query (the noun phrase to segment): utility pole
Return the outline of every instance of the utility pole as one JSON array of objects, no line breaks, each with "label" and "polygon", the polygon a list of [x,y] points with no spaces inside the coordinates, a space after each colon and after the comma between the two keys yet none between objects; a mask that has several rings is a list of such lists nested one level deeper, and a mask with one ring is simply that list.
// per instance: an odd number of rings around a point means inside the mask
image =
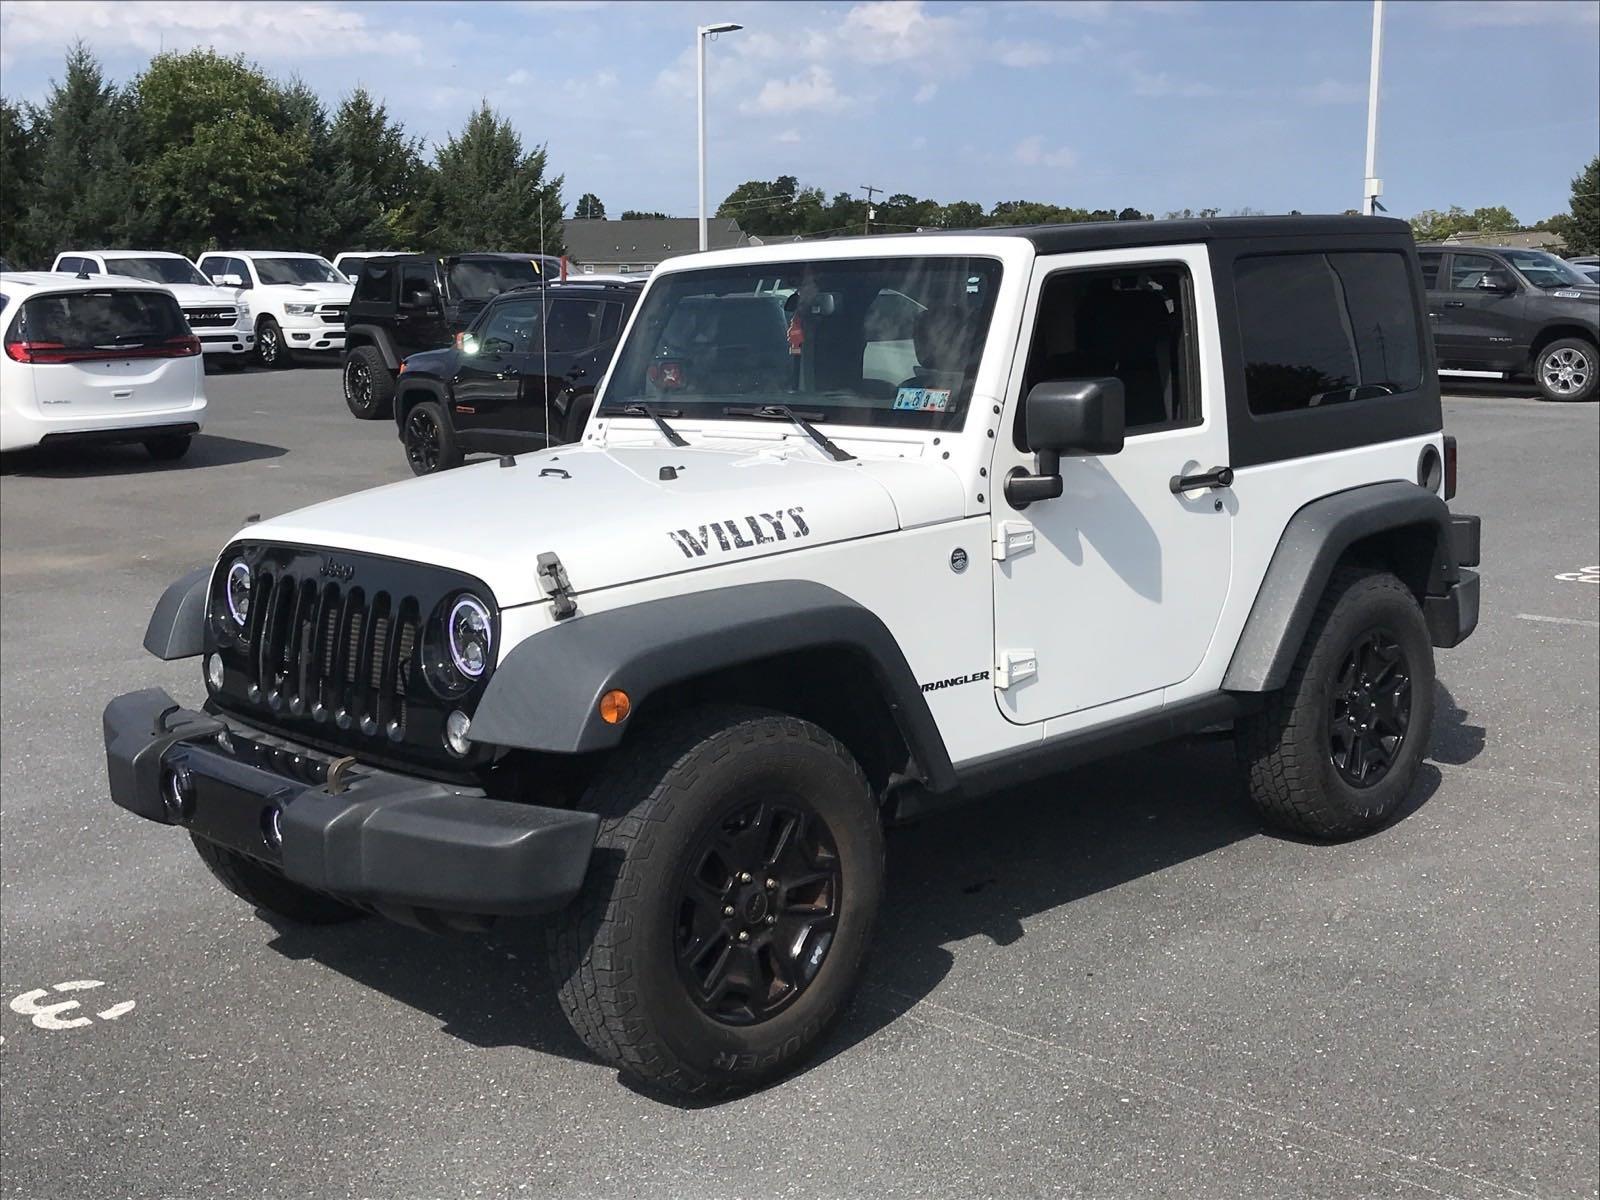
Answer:
[{"label": "utility pole", "polygon": [[873,195],[884,190],[884,189],[868,185],[860,185],[861,189],[865,192],[867,197],[866,212],[864,223],[864,235],[870,235],[870,225],[874,213],[873,206]]},{"label": "utility pole", "polygon": [[1377,137],[1384,6],[1384,0],[1373,0],[1372,30],[1365,171],[1362,208],[1363,214],[1371,216],[1381,209],[1378,198],[1382,193],[1382,182],[1376,175]]}]

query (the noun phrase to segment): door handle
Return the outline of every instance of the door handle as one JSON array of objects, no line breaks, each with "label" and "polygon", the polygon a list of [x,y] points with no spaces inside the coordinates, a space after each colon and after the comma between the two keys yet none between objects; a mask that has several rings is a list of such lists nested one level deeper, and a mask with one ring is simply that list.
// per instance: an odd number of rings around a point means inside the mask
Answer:
[{"label": "door handle", "polygon": [[1456,300],[1448,300],[1444,302],[1444,307],[1451,308],[1461,308],[1465,307],[1464,301]]},{"label": "door handle", "polygon": [[1169,480],[1169,488],[1174,495],[1203,488],[1222,489],[1231,487],[1234,479],[1234,470],[1227,466],[1220,466],[1203,473],[1174,476]]}]

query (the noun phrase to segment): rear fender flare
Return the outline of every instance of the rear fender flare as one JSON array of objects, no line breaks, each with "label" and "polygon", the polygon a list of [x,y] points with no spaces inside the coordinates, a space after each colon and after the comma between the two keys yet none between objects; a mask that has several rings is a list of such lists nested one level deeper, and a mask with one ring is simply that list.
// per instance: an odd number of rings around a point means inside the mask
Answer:
[{"label": "rear fender flare", "polygon": [[377,349],[389,371],[397,371],[399,364],[399,359],[395,352],[392,341],[387,330],[380,326],[365,324],[348,325],[345,332],[346,342],[345,357],[348,358],[351,352],[362,344],[371,344]]},{"label": "rear fender flare", "polygon": [[1450,534],[1450,512],[1442,498],[1412,482],[1394,481],[1358,487],[1313,501],[1297,511],[1287,524],[1266,573],[1222,683],[1224,691],[1265,692],[1283,688],[1335,566],[1352,545],[1377,533],[1418,527],[1429,531],[1430,562],[1413,564],[1417,578],[1425,574],[1427,595],[1441,595],[1460,577]]}]

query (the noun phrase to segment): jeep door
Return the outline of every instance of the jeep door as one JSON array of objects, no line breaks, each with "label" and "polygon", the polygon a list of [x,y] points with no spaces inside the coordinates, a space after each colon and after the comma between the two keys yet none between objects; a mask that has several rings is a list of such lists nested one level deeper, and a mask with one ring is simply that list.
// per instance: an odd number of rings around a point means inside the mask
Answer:
[{"label": "jeep door", "polygon": [[402,357],[425,350],[441,348],[450,344],[452,335],[445,318],[444,302],[440,293],[436,269],[432,263],[406,263],[402,269],[397,308],[394,319],[394,337],[397,354]]},{"label": "jeep door", "polygon": [[1226,466],[1229,460],[1217,319],[1209,257],[1204,245],[1042,256],[1030,282],[1017,363],[1013,370],[991,475],[1002,481],[1014,470],[1036,471],[1036,456],[1027,449],[1024,397],[1034,385],[1050,381],[1115,378],[1125,392],[1126,441],[1118,454],[1061,458],[1062,496],[1016,509],[996,495],[992,519],[997,561],[994,579],[997,701],[1010,721],[1032,723],[1144,695],[1141,710],[1159,701],[1160,689],[1183,682],[1199,669],[1220,618],[1231,580],[1233,497],[1229,488],[1197,486],[1174,494],[1169,481]]},{"label": "jeep door", "polygon": [[530,347],[536,347],[540,329],[540,303],[536,297],[497,300],[485,310],[461,353],[453,385],[452,417],[455,427],[472,449],[494,450],[518,448],[525,443],[525,432],[519,429],[523,372]]},{"label": "jeep door", "polygon": [[[1525,366],[1531,343],[1525,315],[1527,304],[1524,287],[1507,265],[1496,256],[1474,252],[1450,252],[1440,276],[1441,292],[1430,294],[1430,311],[1441,313],[1435,325],[1435,345],[1441,362],[1470,369],[1511,371]],[[1432,304],[1437,294],[1440,307]]]},{"label": "jeep door", "polygon": [[571,432],[569,418],[577,394],[593,390],[606,369],[620,329],[621,305],[615,301],[577,296],[556,296],[547,304],[542,347],[537,344],[525,359],[519,428],[542,439],[547,433],[552,441],[564,441]]}]

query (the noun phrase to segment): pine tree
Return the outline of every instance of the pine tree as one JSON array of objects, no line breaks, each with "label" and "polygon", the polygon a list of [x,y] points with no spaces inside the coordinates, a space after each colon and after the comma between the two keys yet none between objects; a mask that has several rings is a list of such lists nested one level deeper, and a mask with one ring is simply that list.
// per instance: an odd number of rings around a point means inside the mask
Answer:
[{"label": "pine tree", "polygon": [[545,253],[562,253],[562,177],[545,180],[546,147],[525,154],[519,135],[509,121],[500,117],[485,103],[470,117],[460,133],[449,138],[436,154],[433,195],[438,220],[428,238],[438,251],[480,250],[539,251],[541,244],[541,207],[543,219],[542,243]]}]

